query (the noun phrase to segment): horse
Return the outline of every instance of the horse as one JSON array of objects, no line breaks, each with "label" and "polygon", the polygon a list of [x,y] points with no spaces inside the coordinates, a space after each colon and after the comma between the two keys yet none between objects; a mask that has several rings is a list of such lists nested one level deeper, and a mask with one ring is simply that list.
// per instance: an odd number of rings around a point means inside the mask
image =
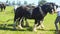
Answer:
[{"label": "horse", "polygon": [[54,6],[57,6],[53,3],[48,3],[50,4],[45,4],[41,6],[37,6],[36,8],[29,10],[31,11],[27,10],[28,9],[22,6],[17,8],[15,12],[14,21],[14,26],[13,24],[15,30],[16,28],[16,22],[18,21],[19,22],[18,26],[22,29],[22,28],[21,24],[23,19],[25,18],[30,19],[34,19],[35,20],[34,24],[35,22],[33,29],[33,31],[36,31],[37,27],[39,27],[41,24],[41,20],[42,22],[44,18],[47,14],[48,13],[52,14],[52,12],[53,14],[55,10]]},{"label": "horse", "polygon": [[6,9],[6,5],[3,3],[0,4],[1,12],[4,8],[4,11]]},{"label": "horse", "polygon": [[[53,3],[45,3],[48,4],[52,4],[52,5],[54,8],[53,7],[54,11],[56,11],[56,10],[58,7],[59,6]],[[26,27],[29,27],[29,25],[26,17],[25,19],[26,23]],[[24,26],[23,23],[24,25],[23,19],[21,25]],[[43,28],[44,27],[42,22],[41,27]],[[40,21],[43,22],[43,19]],[[34,6],[31,7],[36,8]],[[40,6],[40,5],[39,4],[39,6]]]}]

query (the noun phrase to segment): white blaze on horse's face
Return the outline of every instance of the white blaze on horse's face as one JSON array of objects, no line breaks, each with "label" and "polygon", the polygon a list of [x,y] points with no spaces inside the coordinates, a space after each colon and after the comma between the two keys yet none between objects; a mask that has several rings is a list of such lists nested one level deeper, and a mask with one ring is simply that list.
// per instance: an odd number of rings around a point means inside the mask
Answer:
[{"label": "white blaze on horse's face", "polygon": [[53,12],[56,12],[57,8],[58,7],[54,6],[54,10],[56,11]]},{"label": "white blaze on horse's face", "polygon": [[52,8],[52,14],[54,14],[54,10]]},{"label": "white blaze on horse's face", "polygon": [[52,14],[54,14],[56,12],[57,8],[55,5],[53,10],[52,8]]}]

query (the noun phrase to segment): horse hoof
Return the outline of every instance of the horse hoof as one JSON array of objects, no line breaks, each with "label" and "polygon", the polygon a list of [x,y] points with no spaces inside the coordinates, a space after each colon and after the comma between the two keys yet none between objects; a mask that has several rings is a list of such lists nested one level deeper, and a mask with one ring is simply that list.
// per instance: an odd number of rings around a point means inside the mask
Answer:
[{"label": "horse hoof", "polygon": [[23,29],[23,27],[22,26],[18,26],[18,29]]},{"label": "horse hoof", "polygon": [[43,29],[44,29],[44,27],[40,27]]},{"label": "horse hoof", "polygon": [[35,33],[37,31],[35,27],[33,30]]},{"label": "horse hoof", "polygon": [[37,32],[37,30],[32,30],[35,32]]}]

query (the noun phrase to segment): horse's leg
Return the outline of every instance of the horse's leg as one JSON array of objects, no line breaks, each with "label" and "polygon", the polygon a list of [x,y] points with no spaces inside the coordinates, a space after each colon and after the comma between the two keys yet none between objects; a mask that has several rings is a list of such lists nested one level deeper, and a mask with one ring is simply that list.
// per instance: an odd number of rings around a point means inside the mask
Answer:
[{"label": "horse's leg", "polygon": [[6,7],[5,5],[4,8],[4,12],[6,8]]},{"label": "horse's leg", "polygon": [[41,25],[41,28],[44,29],[43,20],[40,21]]},{"label": "horse's leg", "polygon": [[7,6],[4,6],[4,11],[6,7]]},{"label": "horse's leg", "polygon": [[28,24],[27,18],[25,18],[26,26],[27,27],[29,27],[29,22]]},{"label": "horse's leg", "polygon": [[15,15],[14,20],[13,28],[16,29],[16,25],[18,20],[16,17]]},{"label": "horse's leg", "polygon": [[35,25],[34,23],[33,31],[37,31],[36,28],[38,24],[37,25],[37,20],[35,20]]},{"label": "horse's leg", "polygon": [[38,29],[42,28],[41,27],[41,23],[39,19],[37,22],[38,23],[37,28]]},{"label": "horse's leg", "polygon": [[3,10],[2,6],[1,8],[1,12]]},{"label": "horse's leg", "polygon": [[13,28],[16,29],[16,21],[14,21]]},{"label": "horse's leg", "polygon": [[5,11],[5,8],[3,6],[3,11]]},{"label": "horse's leg", "polygon": [[18,17],[15,13],[14,20],[13,28],[16,29],[17,22],[19,22],[19,18],[20,20],[19,15]]},{"label": "horse's leg", "polygon": [[23,29],[21,25],[22,21],[24,17],[21,17],[19,22],[18,27],[21,29]]},{"label": "horse's leg", "polygon": [[43,29],[44,28],[43,24],[43,20],[40,21],[39,19],[38,22],[37,29],[41,29],[42,28]]},{"label": "horse's leg", "polygon": [[24,25],[24,19],[22,19],[21,24],[22,28]]}]

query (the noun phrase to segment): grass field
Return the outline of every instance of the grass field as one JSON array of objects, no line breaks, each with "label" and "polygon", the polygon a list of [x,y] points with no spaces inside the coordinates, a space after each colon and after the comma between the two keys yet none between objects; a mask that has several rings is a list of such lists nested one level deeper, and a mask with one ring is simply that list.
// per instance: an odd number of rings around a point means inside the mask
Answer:
[{"label": "grass field", "polygon": [[[7,6],[6,10],[1,12],[0,13],[0,34],[55,34],[55,29],[54,22],[56,18],[56,14],[52,15],[51,14],[47,14],[45,18],[44,19],[44,23],[43,23],[45,27],[44,30],[39,30],[36,32],[35,32],[31,30],[34,24],[34,20],[32,19],[33,20],[28,19],[30,27],[29,28],[25,28],[22,30],[15,30],[14,32],[13,27],[13,25],[12,27],[14,16],[13,7],[9,6]],[[6,22],[7,26],[4,28],[1,24],[5,24]],[[10,20],[11,19],[13,20]]]}]

